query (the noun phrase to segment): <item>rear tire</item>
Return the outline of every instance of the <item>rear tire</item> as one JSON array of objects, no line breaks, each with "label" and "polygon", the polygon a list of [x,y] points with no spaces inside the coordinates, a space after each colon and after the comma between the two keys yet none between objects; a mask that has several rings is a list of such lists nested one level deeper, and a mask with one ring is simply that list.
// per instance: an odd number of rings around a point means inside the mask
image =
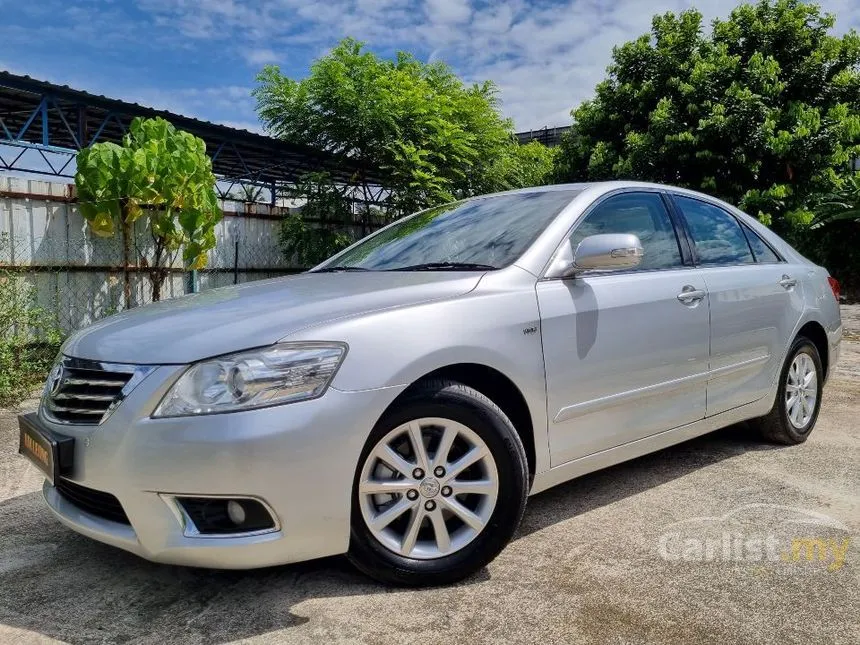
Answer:
[{"label": "rear tire", "polygon": [[[384,415],[371,432],[358,463],[354,480],[349,559],[364,573],[384,583],[407,586],[433,586],[453,583],[473,574],[496,557],[512,537],[524,513],[529,482],[525,449],[511,422],[493,402],[477,391],[455,381],[435,380],[417,385],[407,397]],[[414,437],[421,437],[421,448],[416,450]]]},{"label": "rear tire", "polygon": [[779,384],[773,408],[767,415],[750,422],[766,441],[786,445],[795,445],[805,442],[811,433],[817,420],[822,398],[823,374],[822,363],[817,348],[808,338],[801,336],[796,338],[789,350],[779,377]]}]

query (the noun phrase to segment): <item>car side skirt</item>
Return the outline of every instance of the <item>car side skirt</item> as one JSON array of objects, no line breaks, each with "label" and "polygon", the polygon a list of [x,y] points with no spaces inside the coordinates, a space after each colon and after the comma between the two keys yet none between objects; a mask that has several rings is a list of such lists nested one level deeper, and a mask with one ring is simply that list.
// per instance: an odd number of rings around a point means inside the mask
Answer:
[{"label": "car side skirt", "polygon": [[769,394],[754,402],[675,428],[570,461],[536,475],[529,495],[533,495],[580,476],[624,462],[700,436],[742,421],[763,416],[771,410],[775,395],[775,389]]}]

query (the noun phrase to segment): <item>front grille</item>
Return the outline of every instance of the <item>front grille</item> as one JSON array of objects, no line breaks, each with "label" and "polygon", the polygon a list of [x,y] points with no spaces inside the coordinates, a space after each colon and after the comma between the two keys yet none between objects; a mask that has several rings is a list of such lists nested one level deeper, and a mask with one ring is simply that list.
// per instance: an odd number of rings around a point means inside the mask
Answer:
[{"label": "front grille", "polygon": [[64,357],[54,368],[49,376],[43,403],[45,413],[53,421],[70,424],[97,425],[103,421],[112,408],[120,399],[124,389],[135,375],[134,367],[110,365],[98,362]]},{"label": "front grille", "polygon": [[60,478],[56,482],[55,487],[59,494],[65,499],[78,508],[92,515],[118,523],[129,525],[130,523],[118,499],[110,494],[85,487],[65,479]]}]

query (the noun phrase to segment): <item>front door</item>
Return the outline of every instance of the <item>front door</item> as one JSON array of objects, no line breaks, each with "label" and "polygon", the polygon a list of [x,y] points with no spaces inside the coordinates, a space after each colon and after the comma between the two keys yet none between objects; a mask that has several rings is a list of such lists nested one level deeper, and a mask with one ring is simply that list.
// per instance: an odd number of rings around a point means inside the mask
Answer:
[{"label": "front door", "polygon": [[708,294],[701,273],[683,260],[677,234],[660,192],[629,192],[610,196],[594,206],[571,234],[573,249],[585,236],[602,233],[633,233],[639,236],[646,254],[638,269],[611,273],[585,272],[572,279],[544,279],[537,284],[546,372],[550,449],[553,466],[704,418],[709,345]]}]

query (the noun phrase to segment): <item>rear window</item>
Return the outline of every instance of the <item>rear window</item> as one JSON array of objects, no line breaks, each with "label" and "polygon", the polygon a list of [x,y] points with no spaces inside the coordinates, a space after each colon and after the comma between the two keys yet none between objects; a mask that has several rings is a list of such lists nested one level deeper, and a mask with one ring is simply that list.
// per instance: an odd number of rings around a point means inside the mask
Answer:
[{"label": "rear window", "polygon": [[756,262],[761,263],[776,263],[780,262],[780,258],[776,254],[762,238],[748,226],[743,225],[743,229],[746,234],[755,257]]},{"label": "rear window", "polygon": [[685,217],[694,242],[697,255],[700,263],[708,265],[724,265],[753,264],[755,260],[746,236],[737,220],[730,214],[718,207],[696,199],[675,195],[674,199]]}]

